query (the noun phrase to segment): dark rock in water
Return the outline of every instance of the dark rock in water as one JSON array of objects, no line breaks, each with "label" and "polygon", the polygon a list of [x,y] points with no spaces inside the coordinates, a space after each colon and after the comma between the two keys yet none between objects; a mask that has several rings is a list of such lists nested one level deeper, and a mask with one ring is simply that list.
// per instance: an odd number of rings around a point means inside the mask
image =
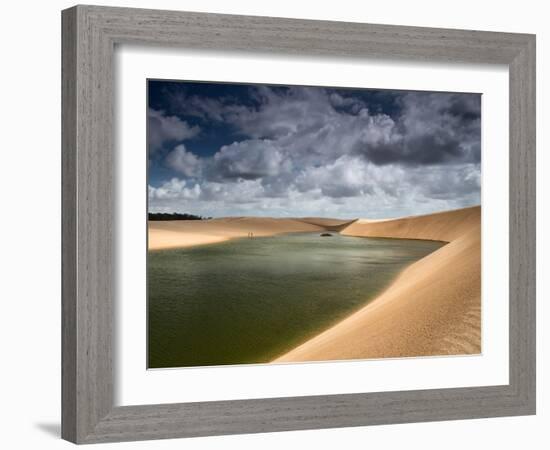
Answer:
[{"label": "dark rock in water", "polygon": [[319,235],[322,237],[330,237],[333,235],[329,233],[323,233]]}]

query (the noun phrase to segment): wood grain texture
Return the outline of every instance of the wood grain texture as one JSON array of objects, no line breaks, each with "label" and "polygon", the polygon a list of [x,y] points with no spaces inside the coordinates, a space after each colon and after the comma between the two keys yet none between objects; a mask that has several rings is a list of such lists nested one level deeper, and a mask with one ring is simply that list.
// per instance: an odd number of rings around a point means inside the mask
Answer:
[{"label": "wood grain texture", "polygon": [[76,328],[76,310],[77,306],[76,275],[77,260],[76,253],[76,119],[76,28],[76,10],[72,9],[63,14],[62,19],[62,127],[62,281],[62,436],[72,441],[76,441],[76,354],[77,339]]},{"label": "wood grain texture", "polygon": [[510,79],[510,193],[510,220],[509,224],[510,240],[510,277],[509,281],[510,303],[510,385],[514,387],[525,406],[535,411],[536,399],[536,291],[536,149],[536,120],[535,39],[533,38],[519,53],[509,65]]},{"label": "wood grain texture", "polygon": [[[319,21],[86,6],[77,6],[63,12],[62,78],[63,82],[62,195],[63,212],[62,281],[63,347],[62,436],[71,442],[85,443],[290,430],[530,414],[535,412],[535,41],[533,35]],[[217,50],[307,56],[318,55],[334,58],[379,58],[405,60],[494,64],[507,64],[510,72],[510,384],[502,386],[231,401],[114,407],[112,358],[115,267],[113,249],[114,184],[113,55],[115,44],[142,44],[182,47],[204,51]]]}]

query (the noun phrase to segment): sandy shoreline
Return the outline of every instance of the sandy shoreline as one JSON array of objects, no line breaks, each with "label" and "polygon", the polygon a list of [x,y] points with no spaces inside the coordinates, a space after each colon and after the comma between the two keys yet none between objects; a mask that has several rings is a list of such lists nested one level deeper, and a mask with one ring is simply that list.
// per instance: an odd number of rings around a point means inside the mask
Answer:
[{"label": "sandy shoreline", "polygon": [[351,236],[435,240],[449,243],[403,270],[385,291],[361,309],[332,327],[276,359],[275,362],[287,362],[417,356],[476,354],[481,352],[481,207],[476,207],[400,219],[343,221],[316,218],[284,219],[253,217],[228,218],[197,221],[149,221],[149,250],[156,250],[201,245],[245,237],[252,232],[256,237],[296,232],[322,232],[328,230]]},{"label": "sandy shoreline", "polygon": [[188,247],[221,242],[237,238],[247,237],[250,232],[256,237],[271,236],[279,234],[299,232],[324,232],[330,227],[336,227],[347,224],[349,222],[335,219],[319,219],[311,218],[307,220],[288,218],[236,217],[205,220],[181,221],[149,221],[148,238],[148,250],[157,250]]}]

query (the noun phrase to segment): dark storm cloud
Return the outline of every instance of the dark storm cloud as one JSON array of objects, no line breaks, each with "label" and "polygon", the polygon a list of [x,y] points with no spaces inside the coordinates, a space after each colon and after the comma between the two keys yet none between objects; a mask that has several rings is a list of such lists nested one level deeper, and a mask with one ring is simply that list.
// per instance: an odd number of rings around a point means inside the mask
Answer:
[{"label": "dark storm cloud", "polygon": [[[319,155],[333,160],[330,154],[357,153],[375,164],[387,164],[426,165],[450,162],[480,162],[480,97],[457,94],[431,93],[405,93],[391,96],[398,108],[392,116],[382,112],[373,112],[364,99],[321,89],[309,88],[292,88],[275,91],[266,86],[254,90],[260,106],[249,106],[229,104],[215,108],[215,117],[232,125],[242,134],[257,139],[269,139],[292,151],[293,156]],[[326,144],[331,141],[331,150]]]},{"label": "dark storm cloud", "polygon": [[456,162],[469,162],[476,163],[480,161],[480,96],[474,95],[435,93],[407,93],[398,99],[401,109],[393,131],[396,140],[390,143],[383,142],[378,145],[358,141],[356,151],[375,164],[386,164],[393,163],[411,165],[429,165]]}]

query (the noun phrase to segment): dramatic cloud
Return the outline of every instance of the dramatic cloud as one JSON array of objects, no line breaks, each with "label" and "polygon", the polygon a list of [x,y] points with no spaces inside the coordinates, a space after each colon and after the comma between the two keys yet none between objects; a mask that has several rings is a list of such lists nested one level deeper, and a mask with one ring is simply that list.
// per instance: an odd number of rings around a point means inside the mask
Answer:
[{"label": "dramatic cloud", "polygon": [[289,169],[289,161],[283,162],[283,156],[280,149],[271,141],[254,139],[233,143],[223,147],[214,155],[213,162],[214,177],[233,179],[237,178],[248,179],[256,179],[264,177],[271,177],[276,176],[283,171]]},{"label": "dramatic cloud", "polygon": [[167,116],[164,112],[149,108],[147,116],[148,122],[148,141],[150,152],[154,152],[159,149],[167,142],[181,141],[196,136],[200,130],[198,126],[189,126],[186,122],[175,116]]},{"label": "dramatic cloud", "polygon": [[372,194],[377,188],[383,189],[382,185],[378,183],[380,181],[376,168],[356,158],[352,159],[347,156],[343,156],[333,163],[326,166],[314,167],[305,168],[296,178],[295,185],[300,192],[306,192],[318,190],[322,195],[334,198],[363,196],[368,194]]},{"label": "dramatic cloud", "polygon": [[173,149],[166,157],[166,164],[171,168],[187,177],[195,177],[200,174],[202,163],[198,157],[192,153],[187,151],[184,144],[180,144]]},{"label": "dramatic cloud", "polygon": [[480,162],[480,105],[478,97],[467,97],[465,100],[464,95],[436,93],[408,93],[399,99],[402,110],[395,127],[392,131],[395,137],[391,142],[367,143],[359,148],[366,158],[377,164],[398,163],[412,165],[419,164],[428,165],[449,162]]},{"label": "dramatic cloud", "polygon": [[184,180],[174,178],[157,187],[157,188],[150,186],[148,190],[149,199],[154,201],[156,200],[179,199],[189,200],[192,199],[198,199],[201,193],[201,189],[199,184],[194,184],[194,186],[188,186],[188,183]]},{"label": "dramatic cloud", "polygon": [[174,83],[155,82],[149,108],[149,143],[152,148],[164,148],[150,168],[150,205],[153,210],[198,213],[209,216],[252,214],[275,215],[321,215],[387,217],[468,206],[480,203],[481,115],[480,95],[474,94],[356,90],[301,87],[284,87]]}]

